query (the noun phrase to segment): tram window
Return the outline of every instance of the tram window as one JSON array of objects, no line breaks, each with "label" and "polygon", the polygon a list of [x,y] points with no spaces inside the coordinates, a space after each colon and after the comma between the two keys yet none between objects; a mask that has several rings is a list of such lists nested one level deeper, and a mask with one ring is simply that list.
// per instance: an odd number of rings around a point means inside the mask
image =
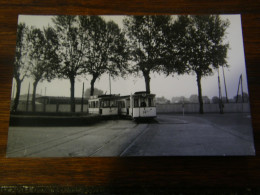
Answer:
[{"label": "tram window", "polygon": [[141,107],[146,107],[146,102],[144,101],[142,102],[141,103]]},{"label": "tram window", "polygon": [[127,100],[125,104],[127,105],[125,106],[129,108],[130,106],[130,100]]},{"label": "tram window", "polygon": [[103,101],[103,106],[104,108],[107,107],[107,102],[105,101]]},{"label": "tram window", "polygon": [[113,102],[113,106],[116,107],[117,107],[117,101],[115,99]]},{"label": "tram window", "polygon": [[106,108],[104,107],[109,107],[109,101],[108,100],[104,100],[103,103],[103,107]]},{"label": "tram window", "polygon": [[95,105],[97,109],[98,107],[98,101],[96,101],[96,105]]},{"label": "tram window", "polygon": [[110,101],[110,106],[112,107],[116,106],[115,101]]},{"label": "tram window", "polygon": [[145,98],[141,98],[141,107],[146,107],[146,99]]},{"label": "tram window", "polygon": [[[121,106],[120,104],[121,108],[125,108],[126,106],[125,107],[125,102],[124,101],[120,101]],[[119,102],[118,101],[118,103],[119,103]]]},{"label": "tram window", "polygon": [[134,107],[139,107],[139,105],[138,98],[134,98]]},{"label": "tram window", "polygon": [[119,108],[125,108],[125,106],[124,101],[118,101],[117,103]]},{"label": "tram window", "polygon": [[153,103],[152,98],[148,98],[148,105],[149,107],[153,106]]}]

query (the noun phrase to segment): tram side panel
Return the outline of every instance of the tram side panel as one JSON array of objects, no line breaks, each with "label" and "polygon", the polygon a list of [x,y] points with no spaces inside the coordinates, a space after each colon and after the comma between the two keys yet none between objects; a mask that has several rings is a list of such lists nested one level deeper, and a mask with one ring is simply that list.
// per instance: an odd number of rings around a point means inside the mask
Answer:
[{"label": "tram side panel", "polygon": [[116,107],[110,107],[108,108],[101,108],[101,113],[99,113],[103,116],[107,116],[118,115],[118,108]]},{"label": "tram side panel", "polygon": [[152,117],[156,117],[156,107],[143,107],[145,108],[140,107],[138,108],[133,108],[133,118],[141,118],[150,117],[148,118]]}]

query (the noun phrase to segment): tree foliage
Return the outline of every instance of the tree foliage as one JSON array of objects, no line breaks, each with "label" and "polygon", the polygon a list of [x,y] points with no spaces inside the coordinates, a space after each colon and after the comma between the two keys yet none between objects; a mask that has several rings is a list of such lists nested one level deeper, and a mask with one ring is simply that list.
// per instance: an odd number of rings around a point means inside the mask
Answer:
[{"label": "tree foliage", "polygon": [[212,103],[215,104],[219,103],[220,102],[219,97],[215,96],[213,96],[212,99]]},{"label": "tree foliage", "polygon": [[[104,94],[104,91],[97,88],[94,89],[94,94],[92,95],[100,95]],[[84,97],[89,98],[91,95],[91,88],[87,88],[89,89],[86,89],[84,93]]]},{"label": "tree foliage", "polygon": [[182,62],[184,66],[188,67],[189,72],[194,72],[197,78],[198,92],[198,97],[200,105],[200,113],[203,113],[203,102],[202,95],[201,78],[207,76],[212,75],[215,69],[216,69],[220,66],[227,66],[226,57],[227,59],[227,52],[229,45],[224,42],[226,30],[229,25],[229,20],[221,20],[220,16],[216,15],[204,15],[202,16],[180,16],[181,19],[186,21],[185,35],[180,39],[184,54],[182,58]]},{"label": "tree foliage", "polygon": [[117,24],[111,21],[107,22],[100,16],[80,16],[79,20],[82,33],[82,40],[84,40],[84,67],[87,73],[92,76],[91,85],[91,89],[90,94],[93,95],[94,93],[94,83],[99,77],[105,73],[109,74],[113,77],[121,75],[125,75],[126,71],[128,67],[127,61],[128,57],[128,52],[126,46],[126,40],[123,34]]},{"label": "tree foliage", "polygon": [[189,58],[189,57],[186,52],[187,42],[184,37],[187,35],[187,27],[189,24],[189,20],[187,17],[183,16],[177,16],[172,18],[172,22],[166,35],[167,37],[166,46],[167,44],[166,51],[167,55],[163,58],[165,58],[165,62],[163,65],[163,72],[167,75],[182,74],[187,73],[189,72],[189,68],[186,62]]},{"label": "tree foliage", "polygon": [[83,52],[84,48],[84,44],[82,41],[82,36],[80,36],[79,27],[77,16],[55,16],[52,20],[55,25],[55,30],[57,34],[58,38],[58,49],[59,63],[59,67],[57,70],[57,74],[59,78],[69,79],[71,86],[70,90],[71,96],[71,112],[75,112],[75,100],[74,96],[75,90],[75,78],[80,75],[86,72],[84,68]]},{"label": "tree foliage", "polygon": [[146,91],[150,93],[150,73],[155,72],[163,72],[163,65],[167,64],[172,62],[172,54],[167,47],[167,42],[169,37],[168,34],[170,30],[171,20],[171,16],[155,16],[129,16],[124,19],[124,27],[125,31],[129,38],[129,42],[130,52],[131,58],[130,59],[133,64],[132,71],[136,73],[142,72],[145,80],[146,87]]},{"label": "tree foliage", "polygon": [[28,46],[28,63],[27,61],[29,68],[28,70],[33,80],[33,86],[32,107],[32,111],[35,112],[35,98],[37,86],[37,84],[41,81],[45,79],[49,81],[56,76],[56,71],[58,67],[58,57],[56,52],[57,48],[57,37],[55,32],[53,28],[48,27],[42,31],[41,29],[32,27],[29,31],[28,34],[27,38]]}]

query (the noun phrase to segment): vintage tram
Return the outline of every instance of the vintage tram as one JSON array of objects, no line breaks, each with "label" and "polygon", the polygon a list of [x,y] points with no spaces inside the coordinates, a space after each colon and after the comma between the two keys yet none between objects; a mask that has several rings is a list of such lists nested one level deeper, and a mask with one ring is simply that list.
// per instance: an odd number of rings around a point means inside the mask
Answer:
[{"label": "vintage tram", "polygon": [[139,118],[152,118],[156,117],[156,109],[155,94],[151,94],[146,92],[137,92],[132,95],[130,95],[130,104],[129,115],[133,117],[132,118],[136,119]]},{"label": "vintage tram", "polygon": [[89,113],[92,114],[98,114],[102,116],[129,116],[134,119],[147,118],[152,118],[156,117],[156,109],[155,94],[151,94],[146,92],[141,91],[143,92],[137,92],[131,95],[124,96],[114,95],[108,95],[92,96],[89,100]]}]

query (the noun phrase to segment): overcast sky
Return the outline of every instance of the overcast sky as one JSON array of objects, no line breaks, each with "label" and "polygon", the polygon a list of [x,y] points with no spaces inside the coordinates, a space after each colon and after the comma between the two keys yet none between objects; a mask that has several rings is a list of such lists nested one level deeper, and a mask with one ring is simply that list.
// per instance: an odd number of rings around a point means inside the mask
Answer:
[{"label": "overcast sky", "polygon": [[[229,42],[230,48],[228,52],[228,57],[227,61],[230,68],[224,68],[228,93],[228,97],[230,98],[236,95],[237,92],[239,77],[241,73],[243,76],[243,90],[248,93],[246,73],[241,24],[241,19],[240,15],[220,15],[224,19],[229,19],[230,25],[227,31],[227,42]],[[174,96],[181,96],[190,97],[191,94],[196,94],[198,93],[196,81],[196,75],[165,76],[154,73],[150,75],[151,79],[150,88],[151,86],[151,92],[156,94],[159,97],[163,96],[170,99]],[[143,77],[134,77],[130,75],[126,79],[118,78],[111,80],[112,86],[112,93],[115,94],[127,95],[139,91],[145,91],[145,83]],[[50,82],[44,81],[38,84],[37,89],[37,93],[40,94],[45,95],[45,88],[46,90],[46,95],[51,96],[70,96],[70,84],[69,80],[61,79],[55,79]],[[204,77],[202,80],[202,90],[203,96],[206,95],[210,98],[214,96],[218,96],[218,85],[217,72],[212,76]],[[18,21],[26,23],[29,26],[33,26],[41,28],[48,25],[53,26],[51,19],[52,16],[42,16],[20,15]],[[76,78],[75,93],[75,97],[81,97],[82,91],[82,84],[85,83],[85,89],[90,87],[91,75],[85,75]],[[109,93],[109,79],[108,75],[102,75],[100,79],[95,82],[95,87]],[[122,22],[123,16],[102,16],[106,20],[113,20],[121,27],[123,26]],[[33,82],[30,78],[26,78],[22,84],[21,94],[26,94],[28,91],[28,84]],[[222,68],[220,70],[222,88],[222,94],[225,96]],[[32,92],[32,86],[31,88],[31,94]]]}]

